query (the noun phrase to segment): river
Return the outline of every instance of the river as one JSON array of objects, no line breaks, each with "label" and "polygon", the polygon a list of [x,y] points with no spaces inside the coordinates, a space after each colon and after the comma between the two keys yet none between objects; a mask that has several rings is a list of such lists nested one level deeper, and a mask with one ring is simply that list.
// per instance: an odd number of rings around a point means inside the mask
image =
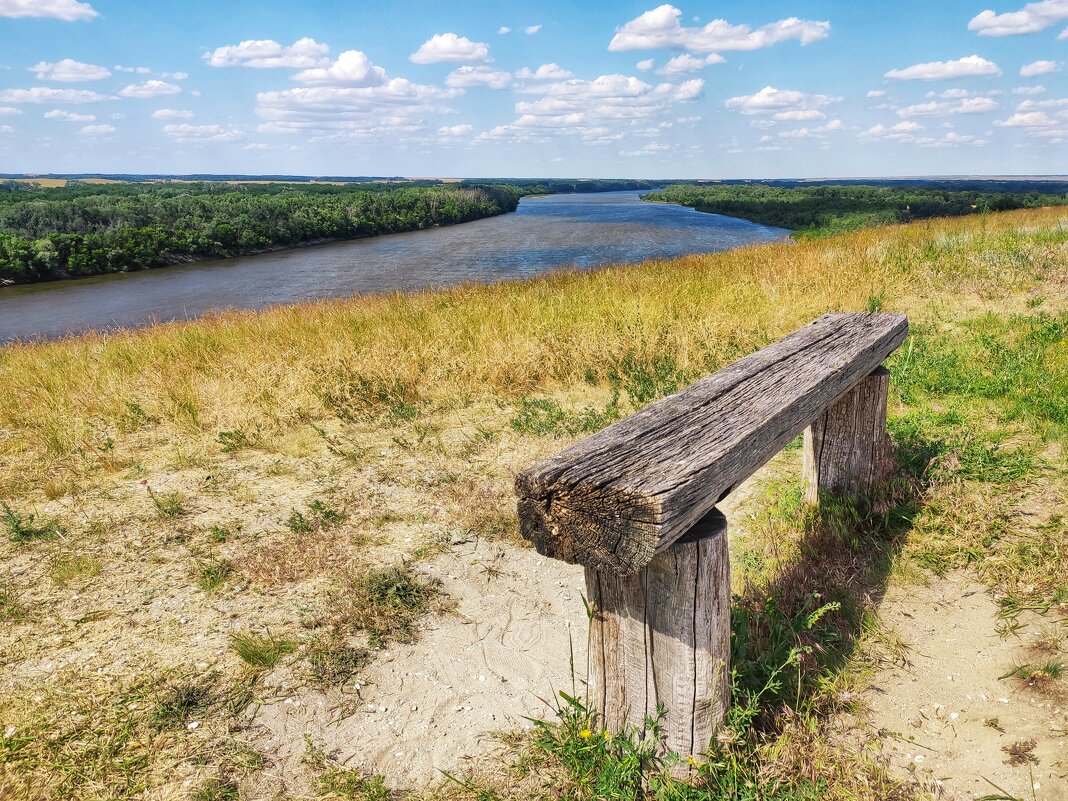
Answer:
[{"label": "river", "polygon": [[458,285],[467,281],[489,282],[527,276],[549,269],[574,265],[581,268],[716,251],[783,238],[788,231],[674,205],[640,201],[640,192],[537,196],[522,199],[516,212],[453,226],[222,260],[72,280],[0,288],[0,342],[38,338],[54,338],[83,331],[142,326],[153,322],[194,318],[212,309],[251,308],[367,293]]}]

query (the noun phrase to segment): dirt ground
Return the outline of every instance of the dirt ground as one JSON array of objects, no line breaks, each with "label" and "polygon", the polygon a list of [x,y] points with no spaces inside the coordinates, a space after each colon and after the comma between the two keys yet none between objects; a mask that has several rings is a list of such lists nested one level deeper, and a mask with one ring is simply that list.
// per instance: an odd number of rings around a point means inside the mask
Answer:
[{"label": "dirt ground", "polygon": [[1008,793],[1017,798],[1056,801],[1068,799],[1068,701],[1060,684],[1004,676],[1017,666],[1045,662],[1039,646],[1042,641],[1068,646],[1068,624],[1054,613],[1044,617],[1033,613],[1021,615],[1019,629],[1003,638],[998,632],[998,607],[987,591],[963,574],[933,580],[926,586],[898,586],[890,588],[880,608],[880,618],[905,641],[905,664],[881,671],[870,688],[871,722],[883,736],[893,769],[913,779],[941,799],[971,799]]}]

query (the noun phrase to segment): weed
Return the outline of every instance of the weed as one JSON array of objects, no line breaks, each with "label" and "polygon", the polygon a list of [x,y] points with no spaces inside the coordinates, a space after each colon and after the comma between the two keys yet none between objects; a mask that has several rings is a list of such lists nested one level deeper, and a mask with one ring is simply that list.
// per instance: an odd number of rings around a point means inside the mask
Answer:
[{"label": "weed", "polygon": [[214,592],[223,586],[234,570],[233,565],[226,559],[212,558],[196,566],[195,580],[199,588],[208,593]]},{"label": "weed", "polygon": [[253,440],[239,428],[234,430],[220,431],[216,437],[221,446],[222,452],[232,454],[253,446]]},{"label": "weed", "polygon": [[207,780],[192,793],[191,801],[239,801],[241,795],[237,784],[232,778],[212,778]]},{"label": "weed", "polygon": [[333,605],[341,622],[367,632],[372,646],[381,645],[393,639],[406,640],[412,638],[414,622],[418,616],[430,610],[437,599],[438,587],[436,582],[424,580],[417,576],[407,563],[399,566],[352,573],[348,575],[342,590],[335,598]]},{"label": "weed", "polygon": [[227,541],[231,538],[232,534],[231,530],[226,526],[213,525],[209,531],[209,539],[215,543],[223,543]]},{"label": "weed", "polygon": [[186,498],[182,493],[177,491],[163,494],[155,492],[147,483],[147,481],[142,481],[158,515],[162,519],[172,519],[184,515],[187,511],[185,507]]},{"label": "weed", "polygon": [[316,791],[321,794],[350,801],[388,801],[394,796],[385,785],[382,777],[375,775],[366,775],[355,769],[345,768],[329,760],[325,753],[314,745],[309,735],[305,735],[306,751],[302,760],[304,764],[318,772],[314,785]]},{"label": "weed", "polygon": [[558,402],[545,398],[528,398],[520,399],[518,411],[510,421],[511,428],[518,433],[542,436],[571,436],[595,432],[620,418],[616,396],[602,411],[589,406],[577,412],[566,410]]},{"label": "weed", "polygon": [[0,621],[4,622],[13,623],[23,622],[28,619],[28,613],[19,596],[14,589],[7,585],[0,585]]},{"label": "weed", "polygon": [[155,707],[150,717],[150,721],[157,730],[175,729],[182,730],[196,717],[201,716],[217,702],[215,686],[216,676],[210,675],[196,679],[183,678],[167,682],[155,700]]},{"label": "weed", "polygon": [[269,634],[262,636],[254,634],[240,635],[233,635],[230,640],[231,648],[241,660],[251,667],[263,669],[274,667],[283,656],[294,652],[297,648],[297,642],[290,640],[276,638]]},{"label": "weed", "polygon": [[32,513],[24,515],[17,513],[6,503],[1,503],[0,508],[0,520],[11,541],[17,544],[23,544],[39,540],[55,538],[66,532],[55,520],[38,521],[36,515]]},{"label": "weed", "polygon": [[1019,766],[1027,764],[1038,764],[1038,761],[1033,752],[1038,743],[1034,738],[1022,741],[1003,746],[1001,750],[1007,754],[1006,763],[1013,766]]},{"label": "weed", "polygon": [[305,534],[324,529],[329,529],[342,524],[347,519],[347,515],[342,511],[329,506],[320,500],[315,500],[309,504],[307,515],[297,510],[293,511],[287,521],[288,528],[295,534]]}]

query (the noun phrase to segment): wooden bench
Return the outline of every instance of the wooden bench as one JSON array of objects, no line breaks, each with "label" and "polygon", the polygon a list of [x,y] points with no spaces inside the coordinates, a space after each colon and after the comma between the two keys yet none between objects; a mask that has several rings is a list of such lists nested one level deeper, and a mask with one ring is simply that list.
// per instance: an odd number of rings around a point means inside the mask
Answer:
[{"label": "wooden bench", "polygon": [[879,365],[904,340],[909,326],[903,314],[833,313],[612,425],[518,474],[515,484],[521,532],[544,555],[585,566],[588,597],[594,609],[590,635],[590,703],[608,730],[618,731],[665,707],[663,748],[681,754],[683,766],[704,756],[729,704],[730,582],[725,519],[715,505],[804,430],[806,498],[815,503],[821,493],[866,495],[883,482],[892,459],[885,427],[888,372]]}]

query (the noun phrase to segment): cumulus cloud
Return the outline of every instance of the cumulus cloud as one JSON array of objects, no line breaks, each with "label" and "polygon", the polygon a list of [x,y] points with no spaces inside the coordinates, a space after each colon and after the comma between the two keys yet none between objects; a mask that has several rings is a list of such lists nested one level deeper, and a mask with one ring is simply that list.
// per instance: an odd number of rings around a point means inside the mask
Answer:
[{"label": "cumulus cloud", "polygon": [[224,142],[235,141],[243,138],[244,134],[238,130],[228,129],[220,125],[214,124],[199,125],[186,123],[172,123],[164,126],[162,130],[164,134],[173,138],[179,142],[201,143],[210,142]]},{"label": "cumulus cloud", "polygon": [[770,86],[766,86],[753,95],[734,96],[725,102],[726,107],[736,110],[745,115],[765,115],[788,111],[817,110],[841,101],[841,97],[818,94],[809,94],[799,91],[778,89]]},{"label": "cumulus cloud", "polygon": [[773,22],[756,29],[746,25],[733,25],[722,19],[714,20],[702,27],[686,27],[680,24],[681,10],[669,4],[665,4],[642,14],[619,28],[608,46],[610,51],[624,51],[646,49],[672,49],[706,53],[724,51],[753,50],[772,46],[785,41],[796,40],[805,45],[824,39],[829,35],[830,23],[825,21],[809,21],[793,17]]},{"label": "cumulus cloud", "polygon": [[944,80],[970,77],[1001,76],[1001,71],[996,64],[977,55],[971,55],[952,61],[937,61],[918,64],[902,69],[894,69],[885,73],[883,77],[901,80]]},{"label": "cumulus cloud", "polygon": [[652,156],[674,149],[670,146],[653,141],[638,149],[629,151],[620,151],[620,156],[629,157],[635,157]]},{"label": "cumulus cloud", "polygon": [[373,64],[362,51],[350,50],[341,53],[333,63],[326,67],[317,67],[304,70],[295,75],[294,80],[311,85],[329,85],[363,87],[380,85],[386,81],[386,70]]},{"label": "cumulus cloud", "polygon": [[473,126],[469,124],[459,124],[452,126],[443,126],[438,129],[438,134],[445,136],[449,136],[454,137],[469,134],[473,131]]},{"label": "cumulus cloud", "polygon": [[701,95],[705,83],[699,79],[690,79],[679,84],[663,83],[652,85],[634,77],[614,74],[600,76],[593,80],[576,79],[528,86],[524,93],[538,95],[537,99],[517,103],[515,109],[518,116],[512,123],[499,126],[481,135],[479,139],[505,139],[516,141],[545,138],[557,135],[576,135],[588,142],[603,143],[617,141],[624,137],[620,127],[665,114],[676,104],[695,99]]},{"label": "cumulus cloud", "polygon": [[972,98],[963,98],[956,102],[942,102],[932,101],[927,103],[911,105],[896,111],[900,117],[928,116],[939,116],[953,114],[964,114],[983,113],[995,110],[1000,106],[996,101],[988,97],[974,97]]},{"label": "cumulus cloud", "polygon": [[511,28],[506,26],[502,26],[497,30],[498,35],[505,35],[511,32]]},{"label": "cumulus cloud", "polygon": [[1032,77],[1051,73],[1059,71],[1059,66],[1057,62],[1050,60],[1040,60],[1024,65],[1019,72],[1020,76],[1025,77]]},{"label": "cumulus cloud", "polygon": [[303,37],[287,47],[274,40],[245,40],[236,45],[221,46],[203,56],[210,66],[217,67],[280,68],[309,69],[329,66],[329,46],[318,42],[309,37]]},{"label": "cumulus cloud", "polygon": [[882,97],[887,93],[883,90],[870,90],[865,94],[869,98],[877,98]]},{"label": "cumulus cloud", "polygon": [[109,77],[112,73],[105,67],[80,62],[70,59],[64,59],[58,62],[48,62],[42,61],[28,69],[35,73],[35,77],[40,80],[50,80],[60,82],[81,82],[98,80]]},{"label": "cumulus cloud", "polygon": [[44,113],[43,117],[47,119],[54,119],[73,122],[91,122],[96,120],[95,115],[74,113],[56,109]]},{"label": "cumulus cloud", "polygon": [[654,65],[654,59],[648,58],[640,61],[636,63],[636,68],[641,71],[647,71],[651,69]]},{"label": "cumulus cloud", "polygon": [[105,136],[115,133],[117,129],[113,126],[108,124],[97,124],[95,125],[88,125],[81,128],[79,132],[83,135],[90,136]]},{"label": "cumulus cloud", "polygon": [[523,31],[528,35],[532,35],[537,34],[543,27],[540,23],[535,25],[531,25],[526,27]]},{"label": "cumulus cloud", "polygon": [[1027,3],[1021,10],[998,14],[992,10],[984,10],[969,21],[968,29],[982,36],[992,36],[997,37],[1035,33],[1068,18],[1068,3],[1063,0],[1042,0],[1042,2]]},{"label": "cumulus cloud", "polygon": [[782,121],[806,121],[826,118],[824,113],[815,109],[796,109],[775,113],[773,116],[774,119]]},{"label": "cumulus cloud", "polygon": [[427,64],[445,62],[488,62],[492,60],[489,55],[489,47],[486,43],[475,42],[454,33],[449,32],[442,34],[436,34],[422,44],[418,50],[408,58],[414,63]]},{"label": "cumulus cloud", "polygon": [[959,88],[951,88],[938,93],[933,91],[927,92],[925,96],[929,98],[938,97],[944,99],[960,99],[965,98],[988,97],[1001,94],[1000,90],[991,90],[983,92],[977,92]]},{"label": "cumulus cloud", "polygon": [[179,94],[183,91],[181,87],[160,80],[152,79],[139,84],[131,84],[122,89],[119,93],[122,97],[135,98],[152,98]]},{"label": "cumulus cloud", "polygon": [[75,0],[0,0],[0,17],[15,18],[52,18],[66,21],[89,20],[99,15],[89,4]]},{"label": "cumulus cloud", "polygon": [[19,103],[85,103],[100,102],[110,98],[96,92],[88,90],[60,89],[49,87],[36,87],[29,89],[12,89],[0,90],[0,102]]},{"label": "cumulus cloud", "polygon": [[671,58],[664,66],[657,70],[658,74],[670,76],[688,73],[700,70],[707,66],[722,63],[726,60],[718,53],[711,53],[703,57],[699,57],[686,53]]},{"label": "cumulus cloud", "polygon": [[1025,86],[1017,87],[1012,90],[1013,94],[1022,95],[1032,95],[1030,96],[1041,94],[1048,90],[1043,85],[1036,85],[1034,86]]},{"label": "cumulus cloud", "polygon": [[549,63],[540,65],[534,72],[525,67],[519,70],[516,74],[516,78],[527,80],[563,80],[573,77],[573,73],[564,69],[555,63]]},{"label": "cumulus cloud", "polygon": [[944,148],[964,145],[981,146],[986,144],[985,140],[972,135],[962,134],[950,131],[940,136],[932,136],[919,133],[924,130],[921,124],[911,121],[903,121],[891,126],[879,124],[868,129],[861,134],[862,139],[883,139],[916,145],[928,148]]},{"label": "cumulus cloud", "polygon": [[151,71],[148,67],[138,66],[131,66],[115,65],[112,69],[116,72],[123,73],[146,74],[150,73]]},{"label": "cumulus cloud", "polygon": [[24,112],[16,108],[12,107],[0,106],[0,116],[11,116],[20,115]]},{"label": "cumulus cloud", "polygon": [[319,136],[367,137],[424,128],[423,118],[433,111],[447,111],[440,102],[458,95],[462,90],[415,84],[403,78],[391,78],[378,87],[343,87],[321,86],[258,93],[256,113],[264,121],[259,130],[268,134],[310,133]]},{"label": "cumulus cloud", "polygon": [[0,125],[0,134],[12,134],[16,130],[12,126],[8,125]]},{"label": "cumulus cloud", "polygon": [[153,112],[151,116],[155,119],[165,120],[176,119],[186,119],[194,117],[193,111],[164,108]]},{"label": "cumulus cloud", "polygon": [[1003,120],[995,120],[994,125],[1001,127],[1020,127],[1031,128],[1048,127],[1056,125],[1057,121],[1049,116],[1045,111],[1031,111],[1029,112],[1018,112]]},{"label": "cumulus cloud", "polygon": [[504,89],[511,85],[512,77],[510,73],[493,69],[487,66],[461,66],[447,75],[445,82],[447,86],[457,88],[487,87],[493,89]]},{"label": "cumulus cloud", "polygon": [[786,138],[802,139],[807,138],[822,138],[825,133],[841,130],[844,126],[841,120],[837,119],[832,119],[822,126],[810,127],[807,126],[796,129],[779,132],[779,137]]}]

